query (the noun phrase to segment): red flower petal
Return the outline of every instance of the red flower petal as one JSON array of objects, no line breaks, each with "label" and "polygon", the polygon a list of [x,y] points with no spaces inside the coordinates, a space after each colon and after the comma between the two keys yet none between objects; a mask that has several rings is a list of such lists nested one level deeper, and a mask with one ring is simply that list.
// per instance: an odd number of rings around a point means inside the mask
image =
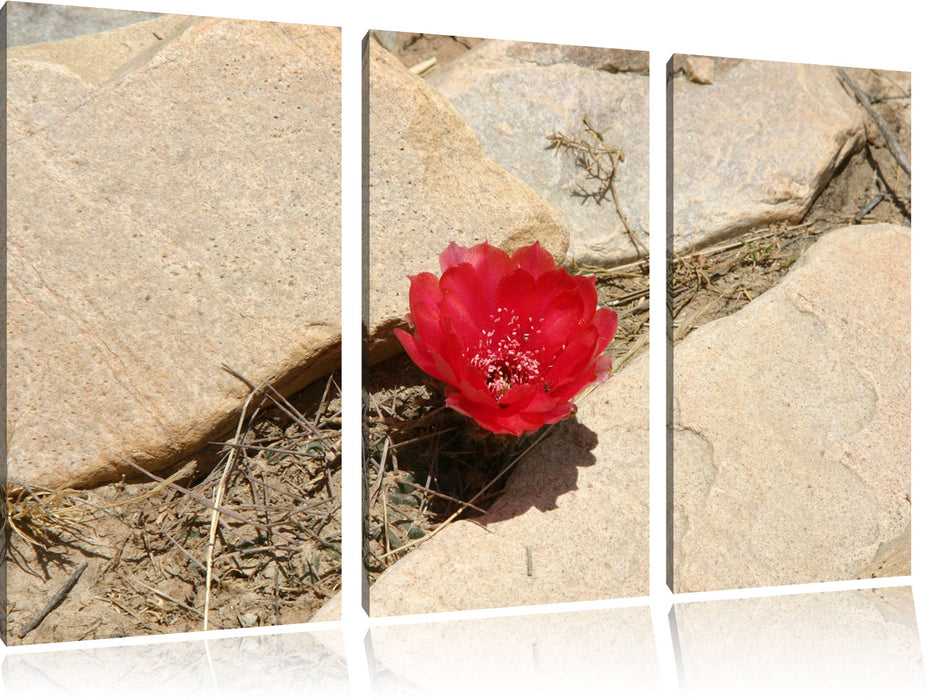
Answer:
[{"label": "red flower petal", "polygon": [[478,271],[470,265],[463,264],[448,269],[439,279],[439,285],[441,290],[443,304],[447,298],[453,298],[468,311],[476,326],[492,309],[493,304],[485,304],[484,299],[478,292],[482,283]]},{"label": "red flower petal", "polygon": [[455,377],[448,365],[440,367],[437,361],[440,356],[431,352],[419,338],[400,329],[394,329],[394,333],[406,352],[420,368],[432,376],[446,382],[452,381]]},{"label": "red flower petal", "polygon": [[612,367],[612,359],[606,355],[600,355],[596,360],[595,369],[596,375],[595,384],[601,384],[609,378]]},{"label": "red flower petal", "polygon": [[466,250],[465,260],[479,271],[483,271],[495,277],[502,276],[513,267],[510,256],[502,250],[485,242]]},{"label": "red flower petal", "polygon": [[576,410],[574,404],[565,402],[554,406],[545,411],[533,413],[527,412],[522,413],[523,418],[531,423],[537,422],[541,425],[553,424],[566,417]]},{"label": "red flower petal", "polygon": [[591,322],[597,307],[598,300],[594,277],[586,277],[576,276],[571,279],[582,302],[584,311],[582,318],[583,323],[587,324]]},{"label": "red flower petal", "polygon": [[477,405],[484,406],[495,407],[499,404],[492,394],[483,377],[476,368],[467,365],[463,374],[459,382],[450,387],[452,392],[460,392],[469,400]]},{"label": "red flower petal", "polygon": [[555,263],[551,254],[540,246],[538,241],[532,245],[520,248],[511,257],[511,261],[515,267],[526,270],[535,280],[545,273],[556,269]]},{"label": "red flower petal", "polygon": [[463,397],[458,394],[454,394],[446,399],[446,404],[455,410],[474,419],[482,427],[494,433],[518,435],[536,430],[544,425],[554,423],[569,415],[573,409],[571,403],[553,407],[549,411],[541,413],[508,413],[494,409],[478,406],[464,401]]},{"label": "red flower petal", "polygon": [[445,344],[440,318],[440,308],[442,300],[442,293],[437,279],[429,273],[423,273],[410,277],[411,283],[409,296],[411,311],[408,319],[424,342],[433,347],[439,348]]},{"label": "red flower petal", "polygon": [[474,355],[474,350],[480,341],[481,331],[474,324],[470,316],[466,316],[464,307],[456,300],[452,301],[443,305],[443,314],[442,319],[448,344],[445,354],[453,363],[458,363],[457,373],[461,376],[465,376],[468,363]]},{"label": "red flower petal", "polygon": [[440,263],[442,274],[451,267],[467,262],[467,254],[468,248],[463,247],[452,241],[450,244],[440,256]]},{"label": "red flower petal", "polygon": [[584,312],[580,297],[572,291],[568,291],[559,295],[543,313],[540,329],[541,333],[541,340],[550,359],[563,349],[562,346],[566,345],[580,329],[580,320]]},{"label": "red flower petal", "polygon": [[440,257],[443,277],[452,269],[464,265],[470,266],[475,272],[473,294],[485,309],[493,310],[496,291],[498,282],[512,267],[510,257],[507,253],[485,242],[471,248],[465,248],[452,243]]},{"label": "red flower petal", "polygon": [[496,306],[499,316],[504,315],[507,319],[511,316],[516,316],[520,325],[527,329],[535,322],[534,313],[536,313],[536,284],[534,278],[525,270],[519,269],[513,271],[501,280],[496,293]]},{"label": "red flower petal", "polygon": [[609,309],[598,309],[594,315],[593,323],[598,332],[599,340],[597,353],[603,352],[613,339],[617,331],[618,323],[618,318],[616,313]]},{"label": "red flower petal", "polygon": [[546,380],[552,388],[557,388],[579,377],[592,363],[597,353],[596,348],[598,340],[598,333],[594,326],[589,326],[571,338],[567,346],[556,356],[546,376]]},{"label": "red flower petal", "polygon": [[509,389],[503,396],[498,399],[498,404],[502,406],[510,406],[513,411],[521,411],[528,410],[532,402],[539,396],[544,394],[541,384],[517,384]]},{"label": "red flower petal", "polygon": [[430,273],[424,272],[409,277],[411,285],[410,286],[409,299],[411,306],[417,303],[432,307],[433,306],[437,309],[441,302],[442,298],[442,292],[440,287],[438,278]]}]

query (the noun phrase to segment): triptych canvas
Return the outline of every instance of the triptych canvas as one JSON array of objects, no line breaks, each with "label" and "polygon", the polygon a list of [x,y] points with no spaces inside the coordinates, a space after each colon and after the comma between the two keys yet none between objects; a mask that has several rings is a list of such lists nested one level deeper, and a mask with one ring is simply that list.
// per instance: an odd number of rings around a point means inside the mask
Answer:
[{"label": "triptych canvas", "polygon": [[[653,82],[646,51],[375,30],[363,38],[361,66],[342,65],[342,32],[332,27],[7,2],[4,11],[3,402],[3,641],[10,646],[333,621],[360,604],[372,618],[648,597],[651,593],[651,470],[666,470],[665,584],[677,594],[910,575],[910,72],[677,54],[669,58],[665,84]],[[363,192],[342,189],[342,72],[363,70]],[[666,91],[666,220],[650,220],[650,94]],[[342,269],[361,265],[363,367],[342,366]],[[702,648],[713,613],[695,602],[672,616],[684,654]],[[364,261],[342,259],[342,200],[361,197]],[[666,385],[650,383],[651,329],[665,326]],[[341,599],[342,571],[352,562],[361,571],[364,601]],[[665,303],[651,302],[651,251],[665,259]],[[362,551],[342,557],[342,523],[359,522]],[[362,455],[342,450],[343,418],[361,427]],[[650,455],[651,422],[666,420],[666,455]],[[363,396],[344,396],[342,377],[363,372]],[[350,481],[361,483],[361,504],[341,498]],[[651,416],[651,394],[662,396],[665,415]]]}]

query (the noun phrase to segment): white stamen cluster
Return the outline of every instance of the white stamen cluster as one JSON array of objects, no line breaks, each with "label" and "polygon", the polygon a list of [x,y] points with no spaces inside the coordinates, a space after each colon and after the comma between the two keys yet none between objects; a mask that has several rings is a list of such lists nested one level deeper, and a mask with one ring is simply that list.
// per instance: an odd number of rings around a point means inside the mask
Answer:
[{"label": "white stamen cluster", "polygon": [[516,314],[508,315],[509,309],[497,308],[497,315],[492,316],[490,328],[483,332],[475,349],[469,349],[469,364],[481,371],[490,392],[495,399],[499,399],[513,386],[533,383],[540,378],[540,364],[539,357],[543,348],[535,337],[542,332],[533,326],[533,318],[528,316],[524,324]]}]

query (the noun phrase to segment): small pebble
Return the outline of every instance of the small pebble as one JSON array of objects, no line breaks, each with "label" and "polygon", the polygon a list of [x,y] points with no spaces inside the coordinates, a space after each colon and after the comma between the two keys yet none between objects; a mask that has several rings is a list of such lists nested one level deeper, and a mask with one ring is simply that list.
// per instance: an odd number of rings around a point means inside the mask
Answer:
[{"label": "small pebble", "polygon": [[259,616],[253,613],[246,613],[237,617],[242,628],[246,628],[256,626],[259,621]]}]

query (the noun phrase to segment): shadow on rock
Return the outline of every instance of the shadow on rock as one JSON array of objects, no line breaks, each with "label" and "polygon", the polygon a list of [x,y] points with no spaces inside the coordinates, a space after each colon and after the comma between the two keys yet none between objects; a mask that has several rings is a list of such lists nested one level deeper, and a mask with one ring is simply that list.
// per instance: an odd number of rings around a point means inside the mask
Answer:
[{"label": "shadow on rock", "polygon": [[557,508],[559,495],[577,490],[578,468],[593,466],[597,462],[592,452],[598,445],[598,435],[576,419],[564,421],[553,427],[550,434],[522,460],[508,481],[505,492],[477,523],[490,524],[514,518],[533,508],[546,512]]}]

